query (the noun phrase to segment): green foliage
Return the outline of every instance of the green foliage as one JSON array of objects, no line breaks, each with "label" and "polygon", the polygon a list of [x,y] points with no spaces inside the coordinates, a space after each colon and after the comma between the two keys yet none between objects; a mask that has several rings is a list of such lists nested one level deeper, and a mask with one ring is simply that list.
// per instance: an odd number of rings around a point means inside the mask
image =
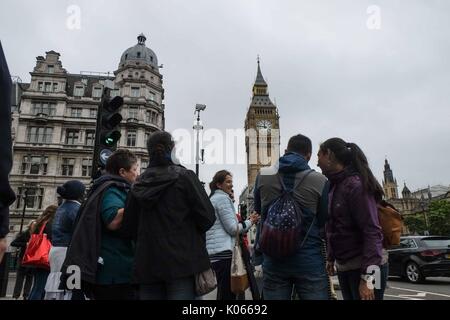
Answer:
[{"label": "green foliage", "polygon": [[430,205],[428,217],[429,222],[430,226],[430,234],[446,236],[450,236],[450,202],[443,200],[433,201]]},{"label": "green foliage", "polygon": [[[408,228],[411,234],[424,234],[424,231],[428,229],[430,236],[431,235],[450,236],[450,202],[443,200],[440,200],[431,202],[427,212],[423,213],[418,213],[414,215],[409,215],[405,216],[404,223]],[[428,228],[427,227],[425,221],[425,214],[426,214],[428,222]]]}]

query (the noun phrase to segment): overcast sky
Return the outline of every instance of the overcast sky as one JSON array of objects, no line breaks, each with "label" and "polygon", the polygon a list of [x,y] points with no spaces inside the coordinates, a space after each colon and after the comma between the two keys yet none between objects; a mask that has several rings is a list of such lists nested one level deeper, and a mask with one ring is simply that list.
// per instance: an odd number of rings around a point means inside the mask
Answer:
[{"label": "overcast sky", "polygon": [[[116,71],[122,52],[137,43],[136,36],[142,32],[147,36],[147,46],[153,49],[163,67],[166,113],[166,128],[169,132],[182,127],[192,131],[194,104],[201,103],[208,105],[202,117],[205,128],[230,129],[242,128],[251,97],[251,90],[256,74],[256,56],[260,54],[262,72],[268,84],[272,101],[276,100],[280,115],[282,152],[290,136],[299,133],[309,136],[313,142],[312,168],[316,168],[318,144],[331,137],[338,136],[360,145],[366,154],[374,173],[381,181],[385,156],[389,159],[401,192],[404,180],[412,191],[434,184],[450,185],[450,19],[450,1],[444,0],[300,1],[231,0],[153,1],[76,1],[43,1],[1,0],[0,5],[0,36],[11,73],[28,82],[37,56],[51,50],[59,51],[63,65],[71,74],[83,71]],[[235,191],[238,195],[246,183],[246,165],[201,166],[201,180],[209,182],[215,171],[224,168],[234,172]],[[73,4],[80,8],[80,29],[66,27],[72,15],[66,11]]]}]

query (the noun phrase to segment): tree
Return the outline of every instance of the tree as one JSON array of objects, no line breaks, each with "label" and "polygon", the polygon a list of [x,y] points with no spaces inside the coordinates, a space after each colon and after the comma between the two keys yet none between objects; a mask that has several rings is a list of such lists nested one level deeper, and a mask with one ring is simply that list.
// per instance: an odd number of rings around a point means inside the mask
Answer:
[{"label": "tree", "polygon": [[423,234],[426,229],[424,217],[422,213],[418,214],[412,215],[406,215],[404,218],[404,222],[405,226],[409,229],[410,234]]},{"label": "tree", "polygon": [[430,226],[430,234],[446,236],[450,236],[450,202],[443,200],[439,200],[431,202],[428,215],[428,218]]},{"label": "tree", "polygon": [[[428,229],[430,235],[450,236],[450,202],[443,200],[438,200],[436,201],[432,201],[428,209],[425,213],[420,212],[414,215],[409,215],[405,216],[404,221],[405,224],[408,228],[411,234],[424,234],[424,231]],[[429,226],[427,227],[425,223],[425,218],[424,214],[426,214],[428,219]]]}]

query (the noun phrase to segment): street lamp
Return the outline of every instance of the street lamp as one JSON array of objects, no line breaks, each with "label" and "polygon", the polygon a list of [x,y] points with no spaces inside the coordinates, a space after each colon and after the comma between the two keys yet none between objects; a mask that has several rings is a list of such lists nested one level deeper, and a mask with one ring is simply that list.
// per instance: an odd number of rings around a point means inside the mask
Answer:
[{"label": "street lamp", "polygon": [[424,216],[426,230],[424,230],[424,235],[428,236],[429,234],[429,225],[427,215],[425,209],[425,202],[426,201],[422,200],[420,202],[421,209],[422,207],[422,212]]},{"label": "street lamp", "polygon": [[202,148],[202,155],[200,158],[199,141],[199,134],[202,129],[203,131],[203,126],[201,125],[200,118],[200,112],[205,110],[206,109],[206,105],[202,104],[196,104],[195,110],[194,114],[197,113],[197,121],[193,128],[196,132],[196,174],[198,178],[199,176],[199,162],[201,158],[203,161],[203,152],[204,150]]},{"label": "street lamp", "polygon": [[23,195],[21,195],[21,196],[23,200],[23,208],[21,220],[19,235],[23,230],[23,226],[25,217],[26,208],[27,204],[28,191],[30,190],[27,188],[26,187]]}]

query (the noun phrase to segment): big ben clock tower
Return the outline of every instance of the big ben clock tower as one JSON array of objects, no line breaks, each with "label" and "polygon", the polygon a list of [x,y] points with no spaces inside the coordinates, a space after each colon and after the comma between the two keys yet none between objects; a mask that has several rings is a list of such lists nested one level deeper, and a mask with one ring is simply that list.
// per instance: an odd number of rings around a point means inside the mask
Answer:
[{"label": "big ben clock tower", "polygon": [[260,168],[270,166],[276,163],[279,158],[280,152],[279,148],[280,142],[279,119],[278,109],[272,102],[269,97],[268,86],[261,73],[260,62],[258,57],[257,76],[253,88],[253,97],[245,119],[246,141],[247,165],[248,187],[249,193],[253,191],[255,180],[259,172]]}]

